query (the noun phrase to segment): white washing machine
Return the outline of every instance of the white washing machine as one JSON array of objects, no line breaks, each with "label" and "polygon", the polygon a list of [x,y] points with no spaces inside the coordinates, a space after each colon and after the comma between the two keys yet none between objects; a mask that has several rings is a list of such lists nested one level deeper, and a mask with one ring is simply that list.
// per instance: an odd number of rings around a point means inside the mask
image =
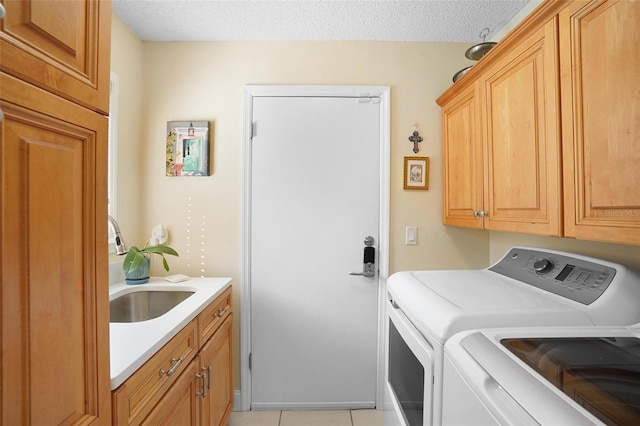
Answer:
[{"label": "white washing machine", "polygon": [[446,343],[445,350],[442,425],[635,425],[640,424],[640,330],[637,326],[627,327],[607,327],[500,329],[465,332],[455,336]]},{"label": "white washing machine", "polygon": [[385,423],[389,425],[428,425],[442,423],[442,405],[444,345],[453,335],[467,330],[502,327],[547,326],[591,326],[628,325],[640,322],[640,313],[636,301],[640,300],[640,275],[618,264],[575,254],[527,247],[513,247],[493,266],[480,270],[408,271],[395,273],[388,280],[388,328],[387,381],[385,389]]}]

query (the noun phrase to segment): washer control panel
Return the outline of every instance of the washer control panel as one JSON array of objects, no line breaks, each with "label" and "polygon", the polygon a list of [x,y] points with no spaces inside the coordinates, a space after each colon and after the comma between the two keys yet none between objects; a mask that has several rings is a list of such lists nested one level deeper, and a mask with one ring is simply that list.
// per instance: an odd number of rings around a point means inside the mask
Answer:
[{"label": "washer control panel", "polygon": [[566,255],[544,251],[514,247],[497,263],[488,269],[494,272],[586,305],[590,304],[600,297],[611,283],[616,273],[616,269],[605,265]]}]

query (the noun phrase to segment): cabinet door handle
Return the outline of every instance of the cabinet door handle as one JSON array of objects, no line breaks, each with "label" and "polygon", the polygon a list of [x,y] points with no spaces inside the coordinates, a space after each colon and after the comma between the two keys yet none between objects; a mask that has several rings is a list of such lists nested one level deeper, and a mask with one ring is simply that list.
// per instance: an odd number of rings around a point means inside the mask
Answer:
[{"label": "cabinet door handle", "polygon": [[183,356],[176,360],[173,356],[171,359],[172,367],[166,372],[167,376],[169,376],[173,375],[177,368],[181,365],[184,360]]},{"label": "cabinet door handle", "polygon": [[203,392],[196,390],[196,394],[197,396],[201,396],[204,398],[206,395],[206,389],[204,383],[204,376],[206,376],[207,375],[196,374],[195,376],[198,381],[199,379],[202,387]]},{"label": "cabinet door handle", "polygon": [[217,314],[214,314],[214,316],[220,317],[224,316],[227,310],[226,308],[219,308]]},{"label": "cabinet door handle", "polygon": [[205,398],[207,394],[207,388],[205,385],[205,379],[207,379],[209,383],[210,381],[210,377],[205,372],[207,372],[208,371],[206,367],[202,367],[201,369],[203,372],[201,375],[202,381],[202,387],[203,391],[202,395],[204,399]]}]

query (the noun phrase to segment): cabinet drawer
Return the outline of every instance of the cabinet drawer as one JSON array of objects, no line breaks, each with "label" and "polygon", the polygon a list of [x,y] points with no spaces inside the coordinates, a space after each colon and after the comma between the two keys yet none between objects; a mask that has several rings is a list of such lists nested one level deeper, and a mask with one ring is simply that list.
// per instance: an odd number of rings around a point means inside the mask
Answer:
[{"label": "cabinet drawer", "polygon": [[175,382],[196,354],[199,347],[197,335],[197,328],[196,319],[186,326],[181,331],[117,389],[112,393],[113,407],[113,418],[114,424],[122,425],[127,424],[139,424],[148,414],[162,397],[170,386]]},{"label": "cabinet drawer", "polygon": [[232,290],[230,288],[226,290],[202,311],[197,318],[198,328],[199,346],[202,346],[214,333],[231,312],[231,306]]}]

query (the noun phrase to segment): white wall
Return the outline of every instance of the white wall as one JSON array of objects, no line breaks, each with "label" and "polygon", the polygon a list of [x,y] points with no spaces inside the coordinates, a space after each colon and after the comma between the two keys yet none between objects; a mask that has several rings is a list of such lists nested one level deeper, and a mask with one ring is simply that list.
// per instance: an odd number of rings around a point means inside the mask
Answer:
[{"label": "white wall", "polygon": [[118,222],[127,245],[144,245],[147,234],[141,227],[143,216],[140,212],[145,197],[140,194],[143,189],[140,171],[144,161],[142,154],[143,144],[142,135],[144,115],[143,74],[143,44],[133,32],[114,14],[112,22],[112,42],[111,71],[118,75],[119,82],[118,133],[116,189],[117,195],[117,211],[114,216]]}]

